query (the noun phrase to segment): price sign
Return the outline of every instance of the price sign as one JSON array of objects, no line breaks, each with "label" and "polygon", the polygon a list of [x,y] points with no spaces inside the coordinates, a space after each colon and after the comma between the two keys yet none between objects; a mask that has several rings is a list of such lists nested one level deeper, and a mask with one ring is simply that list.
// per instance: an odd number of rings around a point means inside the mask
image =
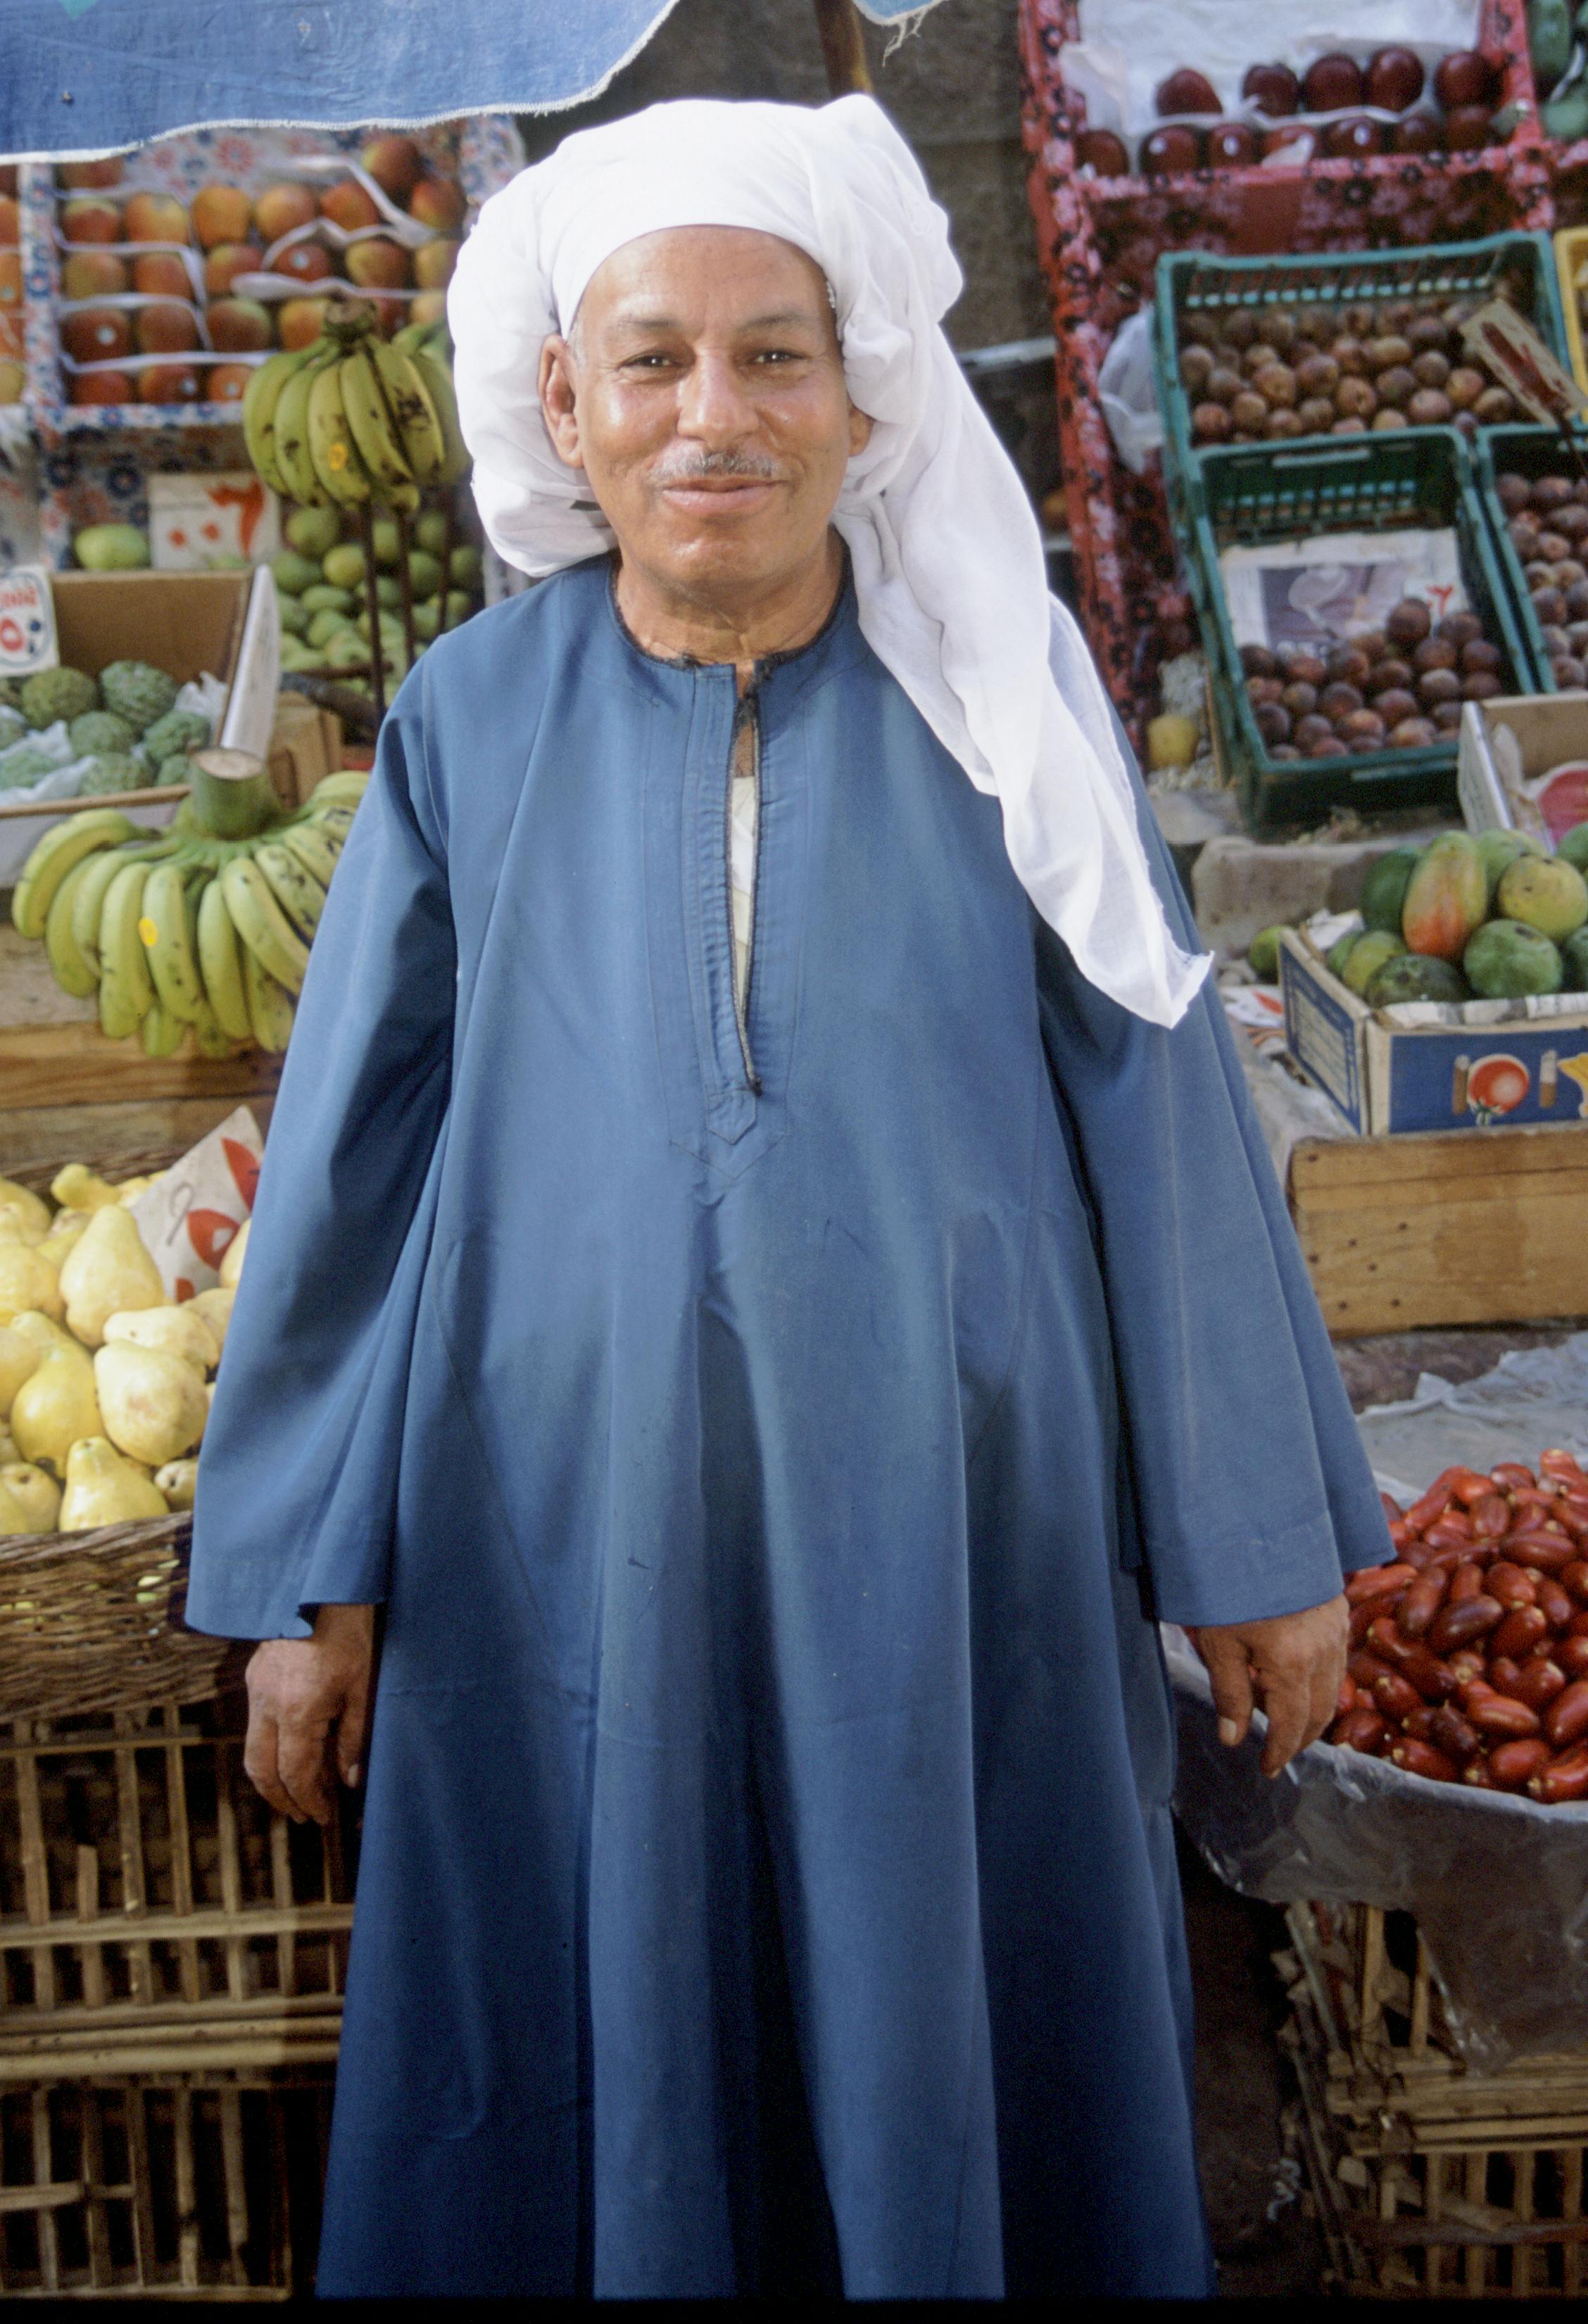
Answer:
[{"label": "price sign", "polygon": [[21,675],[54,668],[60,659],[49,571],[44,567],[18,567],[0,573],[0,675]]}]

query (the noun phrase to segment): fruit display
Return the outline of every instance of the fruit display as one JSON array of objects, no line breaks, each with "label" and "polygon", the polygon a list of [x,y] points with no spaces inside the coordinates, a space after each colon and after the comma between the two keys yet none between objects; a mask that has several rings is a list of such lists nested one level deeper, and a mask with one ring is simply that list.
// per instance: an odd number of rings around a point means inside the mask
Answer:
[{"label": "fruit display", "polygon": [[221,1258],[218,1285],[177,1305],[171,1300],[129,1207],[161,1175],[111,1183],[78,1163],[56,1174],[50,1201],[0,1177],[0,1536],[74,1532],[166,1517],[192,1507],[197,1461],[247,1242],[245,1224]]},{"label": "fruit display", "polygon": [[285,165],[282,174],[252,189],[222,181],[201,184],[188,201],[146,186],[124,187],[121,160],[61,164],[57,171],[56,235],[60,265],[60,339],[69,401],[76,404],[241,402],[253,369],[272,348],[300,349],[319,337],[330,297],[365,304],[374,327],[385,337],[411,322],[429,327],[441,319],[467,208],[458,180],[429,168],[420,143],[404,134],[373,137],[355,160],[308,156]]},{"label": "fruit display", "polygon": [[1496,476],[1495,487],[1511,547],[1515,550],[1556,687],[1579,689],[1588,684],[1588,474],[1545,474],[1531,477],[1504,467]]},{"label": "fruit display", "polygon": [[[1484,301],[1482,298],[1389,298],[1380,302],[1355,297],[1334,301],[1194,309],[1180,316],[1177,355],[1179,379],[1190,403],[1190,434],[1199,447],[1380,431],[1449,424],[1471,438],[1480,428],[1504,424],[1519,417],[1514,397],[1467,348],[1460,328]],[[1501,281],[1491,293],[1527,311],[1517,288]]]},{"label": "fruit display", "polygon": [[[1505,141],[1510,124],[1496,113],[1501,96],[1502,68],[1480,51],[1448,51],[1430,74],[1417,50],[1393,44],[1355,54],[1338,50],[1318,57],[1298,73],[1284,62],[1253,62],[1226,102],[1202,70],[1182,66],[1158,84],[1153,102],[1159,124],[1134,141],[1134,169],[1148,179],[1202,169],[1247,167],[1272,160],[1289,167],[1371,156],[1471,152]],[[1077,161],[1101,179],[1131,175],[1131,142],[1105,126],[1083,129],[1076,137]]]},{"label": "fruit display", "polygon": [[1500,1462],[1486,1473],[1461,1465],[1447,1470],[1407,1509],[1383,1496],[1397,1562],[1348,1578],[1351,1657],[1327,1742],[1384,1759],[1426,1780],[1521,1794],[1546,1806],[1588,1800],[1588,1476],[1569,1451],[1542,1452],[1535,1469],[1519,1462]]},{"label": "fruit display", "polygon": [[97,998],[100,1028],[111,1038],[140,1038],[148,1056],[171,1056],[190,1035],[200,1056],[226,1057],[240,1045],[284,1051],[326,894],[367,776],[351,771],[330,776],[294,811],[282,808],[263,770],[235,752],[201,752],[184,764],[190,792],[166,831],[140,831],[115,807],[78,812],[52,825],[34,846],[14,890],[13,918],[20,935],[43,944],[56,982],[73,998]]},{"label": "fruit display", "polygon": [[1393,607],[1381,630],[1317,643],[1317,647],[1272,649],[1251,642],[1240,648],[1248,698],[1268,756],[1281,762],[1348,756],[1371,751],[1426,749],[1455,733],[1465,701],[1483,700],[1516,688],[1503,650],[1484,633],[1484,622],[1475,612],[1462,610],[1436,621],[1426,603],[1412,597]]},{"label": "fruit display", "polygon": [[[82,761],[78,793],[122,792],[189,780],[187,753],[210,741],[210,721],[199,712],[177,709],[179,686],[167,673],[146,662],[125,659],[106,666],[97,678],[66,665],[5,683],[5,698],[0,701],[0,790],[27,786],[62,765]],[[42,748],[44,735],[59,725],[65,726],[67,748],[56,752]]]},{"label": "fruit display", "polygon": [[1362,927],[1342,936],[1328,954],[1327,966],[1372,1009],[1414,1001],[1520,1000],[1562,992],[1588,992],[1588,823],[1566,835],[1553,856],[1530,836],[1516,831],[1446,832],[1421,850],[1396,849],[1377,859],[1367,873],[1362,895]]}]

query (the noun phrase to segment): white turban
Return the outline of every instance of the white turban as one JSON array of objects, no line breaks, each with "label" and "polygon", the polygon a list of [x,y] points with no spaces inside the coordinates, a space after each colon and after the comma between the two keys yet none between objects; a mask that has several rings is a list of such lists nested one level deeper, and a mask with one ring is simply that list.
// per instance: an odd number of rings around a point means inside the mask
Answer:
[{"label": "white turban", "polygon": [[474,490],[488,538],[505,562],[538,576],[586,558],[613,543],[586,478],[559,460],[536,392],[542,340],[569,327],[593,273],[621,245],[660,229],[704,225],[762,230],[797,246],[821,268],[832,290],[849,395],[875,422],[868,446],[851,458],[834,520],[850,551],[862,633],[977,788],[999,796],[1009,858],[1031,899],[1092,983],[1140,1017],[1167,1027],[1179,1020],[1208,966],[1176,945],[1153,887],[1108,703],[1073,620],[1049,595],[1038,524],[1018,476],[969,388],[939,324],[963,283],[939,210],[906,145],[873,100],[852,95],[816,110],[769,103],[675,101],[575,135],[486,202],[460,256],[448,300],[462,427],[475,462]]}]

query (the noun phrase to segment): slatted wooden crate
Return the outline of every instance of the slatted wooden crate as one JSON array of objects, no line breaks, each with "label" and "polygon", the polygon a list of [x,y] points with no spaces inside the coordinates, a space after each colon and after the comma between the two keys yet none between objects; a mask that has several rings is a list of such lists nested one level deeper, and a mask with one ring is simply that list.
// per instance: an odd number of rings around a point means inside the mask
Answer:
[{"label": "slatted wooden crate", "polygon": [[1374,2298],[1579,2298],[1585,2288],[1584,2160],[1588,2157],[1588,2057],[1580,2053],[1521,2059],[1498,2073],[1468,2072],[1456,2055],[1426,1952],[1410,1916],[1360,1906],[1297,1905],[1287,1914],[1295,1950],[1280,1962],[1291,1983],[1293,2014],[1288,2034],[1300,2089],[1303,2156],[1341,2287]]}]

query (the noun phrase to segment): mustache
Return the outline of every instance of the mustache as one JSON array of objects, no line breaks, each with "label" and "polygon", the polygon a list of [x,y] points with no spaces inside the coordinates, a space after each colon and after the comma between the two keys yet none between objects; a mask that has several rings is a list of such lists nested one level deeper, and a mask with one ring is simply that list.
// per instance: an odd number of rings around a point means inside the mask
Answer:
[{"label": "mustache", "polygon": [[703,482],[725,480],[781,481],[785,473],[779,464],[764,456],[732,451],[701,451],[669,456],[651,474],[651,481],[655,487],[687,486]]}]

